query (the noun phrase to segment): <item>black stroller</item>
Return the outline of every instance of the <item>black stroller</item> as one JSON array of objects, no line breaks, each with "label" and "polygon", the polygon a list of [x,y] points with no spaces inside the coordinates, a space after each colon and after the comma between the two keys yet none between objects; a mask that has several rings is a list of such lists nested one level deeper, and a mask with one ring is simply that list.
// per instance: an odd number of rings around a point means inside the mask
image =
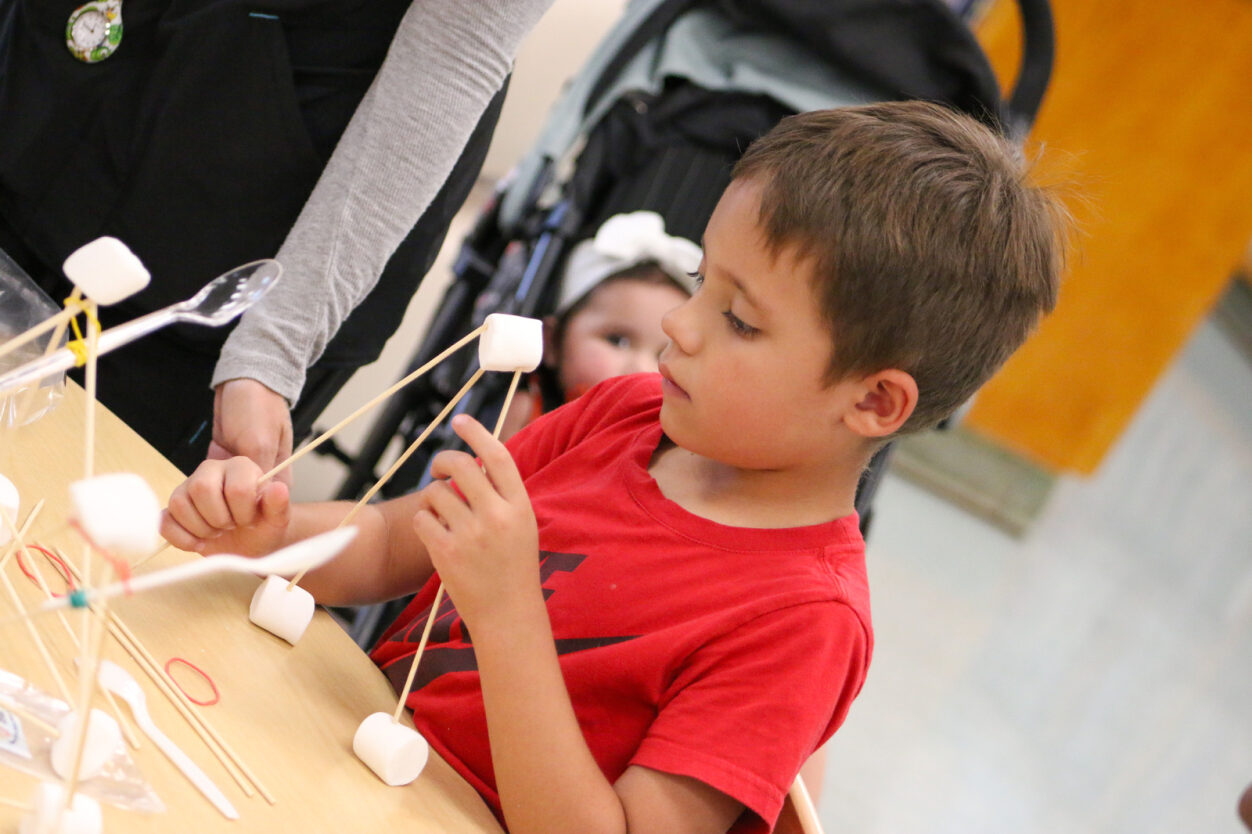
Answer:
[{"label": "black stroller", "polygon": [[[638,210],[657,211],[670,234],[698,241],[741,151],[787,114],[884,100],[923,99],[947,103],[1020,140],[1040,105],[1050,75],[1053,49],[1051,13],[1047,0],[1018,0],[1023,20],[1023,63],[1014,92],[1005,102],[986,58],[960,13],[938,0],[641,0],[631,3],[554,107],[538,142],[492,198],[463,243],[450,285],[408,370],[422,366],[497,311],[538,318],[552,310],[566,252],[615,214]],[[407,448],[477,368],[476,352],[465,348],[389,400],[354,456],[327,444],[348,470],[336,497],[355,500],[378,480],[378,465],[395,441]],[[422,485],[433,453],[460,443],[444,422],[380,490],[384,498],[406,493]],[[509,375],[486,374],[456,407],[490,425],[503,405]],[[354,638],[367,647],[404,600],[349,613]],[[865,531],[872,516],[872,500],[891,452],[888,446],[876,456],[860,482],[856,504]]]}]

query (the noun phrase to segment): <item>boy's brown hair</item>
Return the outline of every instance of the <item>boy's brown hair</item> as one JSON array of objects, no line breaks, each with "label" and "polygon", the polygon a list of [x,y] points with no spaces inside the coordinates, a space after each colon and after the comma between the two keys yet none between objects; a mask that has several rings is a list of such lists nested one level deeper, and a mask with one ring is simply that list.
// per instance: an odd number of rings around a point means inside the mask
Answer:
[{"label": "boy's brown hair", "polygon": [[826,378],[832,382],[851,374],[898,368],[912,375],[920,389],[917,408],[901,430],[910,433],[936,424],[968,399],[1025,339],[1042,315],[1054,309],[1064,256],[1066,212],[1054,195],[1028,181],[1028,170],[1017,147],[977,121],[932,103],[893,102],[799,114],[788,118],[748,148],[733,171],[734,179],[749,179],[761,187],[760,225],[773,252],[792,246],[814,266],[814,289],[834,342]]}]

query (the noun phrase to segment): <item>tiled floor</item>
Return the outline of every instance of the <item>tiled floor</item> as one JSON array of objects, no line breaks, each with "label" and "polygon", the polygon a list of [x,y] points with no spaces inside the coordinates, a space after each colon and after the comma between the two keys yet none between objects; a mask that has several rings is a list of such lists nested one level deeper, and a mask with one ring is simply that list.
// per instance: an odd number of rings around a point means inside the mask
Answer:
[{"label": "tiled floor", "polygon": [[1233,806],[1252,776],[1252,370],[1217,328],[1205,324],[1160,383],[1097,475],[1088,480],[1062,479],[1032,530],[1021,541],[1003,535],[900,479],[889,478],[880,494],[869,548],[878,643],[869,682],[832,747],[820,810],[828,834],[907,832],[1125,834],[1241,831]]}]

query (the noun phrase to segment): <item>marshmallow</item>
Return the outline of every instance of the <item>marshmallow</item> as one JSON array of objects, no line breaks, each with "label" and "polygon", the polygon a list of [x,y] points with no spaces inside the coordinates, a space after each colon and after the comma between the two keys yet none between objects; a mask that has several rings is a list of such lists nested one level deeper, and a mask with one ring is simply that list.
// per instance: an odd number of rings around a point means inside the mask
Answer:
[{"label": "marshmallow", "polygon": [[486,316],[484,332],[479,336],[478,348],[479,364],[482,369],[490,371],[527,372],[533,371],[540,363],[543,353],[543,329],[541,320],[513,315],[496,313]]},{"label": "marshmallow", "polygon": [[298,586],[291,586],[289,580],[277,575],[270,575],[258,587],[252,598],[249,610],[249,620],[294,645],[300,638],[312,620],[315,610],[315,603],[311,594]]},{"label": "marshmallow", "polygon": [[130,296],[146,287],[150,280],[149,272],[125,244],[115,238],[105,236],[88,243],[71,253],[62,266],[65,275],[85,296],[101,305],[111,305]]},{"label": "marshmallow", "polygon": [[[13,526],[17,527],[20,504],[19,494],[15,485],[4,475],[0,473],[0,511],[6,514]],[[9,525],[0,519],[0,546],[6,545],[12,538]]]},{"label": "marshmallow", "polygon": [[420,775],[428,759],[429,745],[423,737],[413,729],[394,721],[391,714],[379,712],[368,716],[357,729],[353,741],[353,752],[366,764],[388,785],[397,786],[409,784]]},{"label": "marshmallow", "polygon": [[[119,725],[114,718],[98,709],[92,709],[87,724],[87,738],[84,744],[79,771],[79,779],[89,779],[97,775],[121,745],[123,740]],[[71,710],[57,723],[58,735],[51,748],[51,762],[54,770],[62,779],[70,779],[76,751],[79,713]]]},{"label": "marshmallow", "polygon": [[94,544],[124,558],[136,558],[150,555],[160,544],[159,532],[161,505],[153,491],[139,475],[131,473],[113,473],[73,482],[69,486],[73,517]]},{"label": "marshmallow", "polygon": [[61,783],[42,782],[37,785],[31,800],[32,811],[21,819],[19,826],[19,834],[101,834],[103,827],[101,807],[95,799],[78,792],[74,794],[71,804],[61,813],[66,788]]}]

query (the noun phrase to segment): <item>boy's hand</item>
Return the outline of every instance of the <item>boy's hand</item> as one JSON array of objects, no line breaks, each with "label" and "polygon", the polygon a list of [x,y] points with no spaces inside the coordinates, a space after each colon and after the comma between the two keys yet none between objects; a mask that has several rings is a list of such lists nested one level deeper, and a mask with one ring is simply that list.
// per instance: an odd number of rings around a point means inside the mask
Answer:
[{"label": "boy's hand", "polygon": [[542,608],[536,522],[522,479],[507,449],[477,421],[462,414],[453,419],[452,427],[482,461],[481,469],[473,457],[462,452],[441,452],[432,460],[431,473],[437,480],[419,493],[413,524],[457,609],[472,630],[487,614],[508,618],[537,601]]},{"label": "boy's hand", "polygon": [[173,545],[182,549],[206,554],[226,552],[247,555],[265,555],[283,544],[290,513],[289,491],[285,484],[273,481],[258,485],[262,471],[254,461],[244,457],[235,457],[228,460],[207,460],[201,463],[192,476],[174,491],[162,516],[161,534]]}]

